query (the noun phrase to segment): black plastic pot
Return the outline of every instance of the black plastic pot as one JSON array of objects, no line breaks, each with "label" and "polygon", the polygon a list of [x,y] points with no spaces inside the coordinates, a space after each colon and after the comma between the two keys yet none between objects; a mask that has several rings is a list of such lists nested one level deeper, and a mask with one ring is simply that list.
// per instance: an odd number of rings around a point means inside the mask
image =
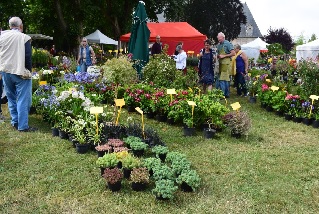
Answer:
[{"label": "black plastic pot", "polygon": [[98,158],[99,157],[103,157],[104,156],[106,152],[104,151],[97,151]]},{"label": "black plastic pot", "polygon": [[117,168],[122,169],[122,162],[120,160],[117,164]]},{"label": "black plastic pot", "polygon": [[276,111],[276,113],[275,111],[276,115],[280,116],[284,116],[284,115],[283,111]]},{"label": "black plastic pot", "polygon": [[166,115],[162,115],[158,114],[156,116],[156,120],[160,122],[166,122],[167,120],[167,119]]},{"label": "black plastic pot", "polygon": [[127,111],[130,112],[135,112],[135,107],[133,106],[127,106]]},{"label": "black plastic pot", "polygon": [[289,121],[290,120],[292,120],[292,115],[288,114],[284,114],[285,119]]},{"label": "black plastic pot", "polygon": [[133,183],[132,181],[131,186],[134,191],[142,191],[146,189],[147,185],[146,183],[134,182]]},{"label": "black plastic pot", "polygon": [[167,121],[168,124],[173,125],[175,123],[173,118],[168,118]]},{"label": "black plastic pot", "polygon": [[255,96],[250,96],[249,98],[249,102],[252,103],[256,103],[257,99]]},{"label": "black plastic pot", "polygon": [[315,128],[319,128],[319,120],[314,120],[312,124],[313,127]]},{"label": "black plastic pot", "polygon": [[158,157],[162,160],[160,161],[165,162],[166,156],[168,154],[158,154]]},{"label": "black plastic pot", "polygon": [[188,183],[182,182],[181,186],[181,190],[184,192],[193,192],[193,191],[192,187],[187,184]]},{"label": "black plastic pot", "polygon": [[132,150],[134,155],[137,157],[142,157],[144,154],[144,150]]},{"label": "black plastic pot", "polygon": [[267,106],[267,104],[263,103],[261,103],[261,107],[264,108],[268,107]]},{"label": "black plastic pot", "polygon": [[266,106],[266,111],[271,112],[273,111],[273,108],[270,106]]},{"label": "black plastic pot", "polygon": [[164,198],[161,196],[156,196],[156,199],[159,200],[166,201],[170,199],[168,198]]},{"label": "black plastic pot", "polygon": [[106,168],[100,167],[101,176],[103,176],[104,172]]},{"label": "black plastic pot", "polygon": [[32,106],[31,105],[29,112],[30,116],[31,114],[35,114],[36,112],[36,107]]},{"label": "black plastic pot", "polygon": [[216,132],[216,130],[207,128],[203,130],[204,138],[209,139],[213,138]]},{"label": "black plastic pot", "polygon": [[123,170],[124,178],[125,178],[129,179],[132,171],[132,169],[123,168]]},{"label": "black plastic pot", "polygon": [[153,119],[155,117],[155,113],[153,112],[148,112],[150,113],[146,113],[146,117],[149,119]]},{"label": "black plastic pot", "polygon": [[121,188],[121,181],[119,181],[117,182],[113,184],[112,184],[108,182],[107,184],[108,188],[113,192],[119,191]]},{"label": "black plastic pot", "polygon": [[83,144],[77,143],[76,145],[76,149],[77,153],[82,154],[87,153],[89,150],[89,144]]},{"label": "black plastic pot", "polygon": [[59,136],[59,129],[57,128],[52,128],[52,136],[55,137]]},{"label": "black plastic pot", "polygon": [[68,138],[68,133],[62,130],[59,130],[59,137],[62,139],[68,139],[69,137]]},{"label": "black plastic pot", "polygon": [[308,126],[311,125],[312,125],[313,119],[305,118],[303,118],[302,123]]},{"label": "black plastic pot", "polygon": [[231,132],[231,137],[233,137],[237,139],[241,138],[241,134],[239,133],[237,133]]},{"label": "black plastic pot", "polygon": [[195,128],[184,127],[183,130],[184,136],[193,136],[195,133]]},{"label": "black plastic pot", "polygon": [[297,123],[301,123],[302,122],[302,118],[300,117],[294,117],[293,120],[293,122]]}]

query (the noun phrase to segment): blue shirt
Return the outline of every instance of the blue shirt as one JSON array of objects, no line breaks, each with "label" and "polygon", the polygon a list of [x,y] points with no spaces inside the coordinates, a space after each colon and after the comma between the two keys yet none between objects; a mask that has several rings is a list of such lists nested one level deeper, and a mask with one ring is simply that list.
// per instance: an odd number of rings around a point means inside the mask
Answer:
[{"label": "blue shirt", "polygon": [[234,48],[232,44],[233,43],[228,42],[230,41],[224,40],[224,42],[223,43],[219,43],[217,46],[217,53],[220,54],[221,54],[220,52],[222,49],[223,47],[226,54],[230,54],[231,50],[234,50]]}]

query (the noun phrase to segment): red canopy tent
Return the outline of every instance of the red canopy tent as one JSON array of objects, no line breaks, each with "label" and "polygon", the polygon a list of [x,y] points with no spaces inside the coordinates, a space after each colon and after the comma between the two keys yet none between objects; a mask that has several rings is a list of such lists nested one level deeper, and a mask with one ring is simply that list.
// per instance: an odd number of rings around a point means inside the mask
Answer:
[{"label": "red canopy tent", "polygon": [[[162,45],[169,44],[168,54],[173,54],[175,50],[177,43],[181,41],[183,42],[183,50],[187,52],[190,51],[194,51],[195,56],[198,52],[199,54],[200,49],[204,48],[204,41],[208,38],[202,34],[186,22],[165,22],[161,23],[146,23],[151,33],[150,37],[149,42],[155,42],[155,37],[160,34]],[[120,41],[125,42],[129,42],[130,37],[130,33],[120,36]]]}]

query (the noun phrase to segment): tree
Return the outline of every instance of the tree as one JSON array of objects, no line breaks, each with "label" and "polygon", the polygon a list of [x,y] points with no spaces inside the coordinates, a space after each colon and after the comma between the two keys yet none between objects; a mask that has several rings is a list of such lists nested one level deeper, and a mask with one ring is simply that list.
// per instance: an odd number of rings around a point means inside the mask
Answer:
[{"label": "tree", "polygon": [[312,34],[311,38],[307,41],[309,42],[317,40],[317,38],[315,34]]},{"label": "tree", "polygon": [[305,41],[305,38],[303,34],[301,34],[294,43],[295,43],[295,46],[301,45],[305,43],[306,39]]},{"label": "tree", "polygon": [[283,50],[285,53],[289,53],[292,49],[294,46],[294,44],[291,36],[284,28],[274,29],[271,28],[271,26],[268,30],[268,34],[264,36],[265,38],[265,42],[269,43],[270,44],[278,43],[282,45]]}]

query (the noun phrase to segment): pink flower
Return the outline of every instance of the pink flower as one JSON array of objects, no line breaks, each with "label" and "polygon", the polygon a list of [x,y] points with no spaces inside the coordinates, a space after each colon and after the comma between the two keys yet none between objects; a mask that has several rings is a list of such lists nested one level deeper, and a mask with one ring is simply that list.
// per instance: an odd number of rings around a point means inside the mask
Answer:
[{"label": "pink flower", "polygon": [[145,96],[147,99],[151,99],[151,95],[149,94],[145,94]]},{"label": "pink flower", "polygon": [[188,95],[188,91],[182,91],[183,96],[184,95]]},{"label": "pink flower", "polygon": [[143,90],[139,89],[135,92],[137,92],[137,94],[142,94],[143,92]]},{"label": "pink flower", "polygon": [[263,92],[267,90],[269,90],[269,89],[268,85],[264,84],[262,84],[262,90]]}]

